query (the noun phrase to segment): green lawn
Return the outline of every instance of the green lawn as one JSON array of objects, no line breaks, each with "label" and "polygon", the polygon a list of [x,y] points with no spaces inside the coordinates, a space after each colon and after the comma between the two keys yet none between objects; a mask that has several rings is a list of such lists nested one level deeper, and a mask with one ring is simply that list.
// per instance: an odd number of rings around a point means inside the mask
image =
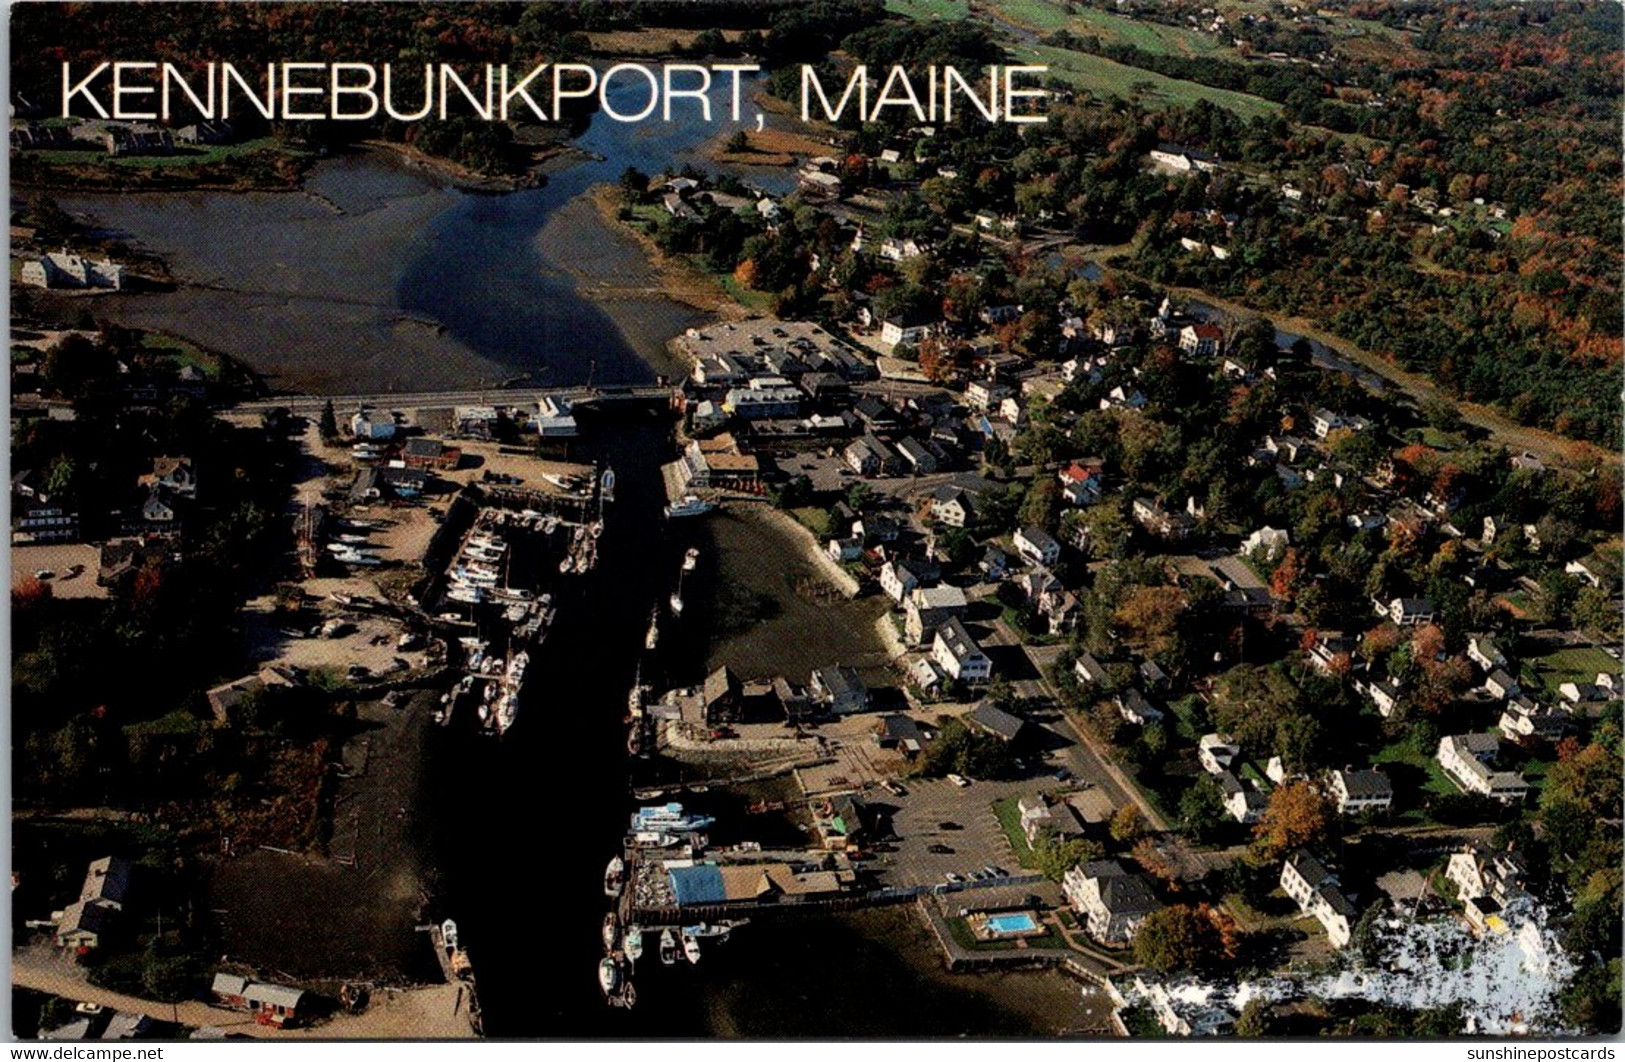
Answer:
[{"label": "green lawn", "polygon": [[58,165],[80,165],[101,162],[121,167],[146,169],[180,167],[212,163],[261,151],[274,151],[292,155],[303,155],[307,153],[292,149],[283,142],[274,138],[261,138],[237,144],[187,146],[178,148],[175,155],[110,156],[102,148],[90,148],[82,150],[54,149],[27,152],[28,157]]},{"label": "green lawn", "polygon": [[1193,30],[1140,20],[1089,7],[1076,6],[1069,12],[1068,5],[1057,0],[997,0],[991,6],[1008,22],[1042,33],[1066,30],[1078,36],[1095,36],[1108,43],[1125,44],[1155,54],[1200,55],[1232,51],[1212,36]]},{"label": "green lawn", "polygon": [[1103,57],[1074,52],[1047,45],[1029,50],[1040,62],[1048,64],[1052,75],[1079,89],[1097,96],[1139,101],[1150,105],[1163,104],[1193,105],[1199,99],[1206,99],[1245,118],[1274,116],[1281,111],[1280,105],[1259,97],[1164,76],[1155,72],[1118,63]]},{"label": "green lawn", "polygon": [[886,0],[886,11],[921,21],[939,20],[943,21],[964,19],[969,13],[967,0]]},{"label": "green lawn", "polygon": [[821,539],[829,537],[830,533],[830,521],[828,511],[817,507],[803,507],[790,510],[791,515],[817,537]]},{"label": "green lawn", "polygon": [[977,939],[965,919],[953,917],[946,919],[951,935],[961,947],[974,951],[998,951],[1017,950],[1019,939],[1024,939],[1027,948],[1042,948],[1046,949],[1065,948],[1066,943],[1051,926],[1045,926],[1045,935],[1037,937],[983,941]]},{"label": "green lawn", "polygon": [[1543,689],[1547,699],[1556,698],[1559,685],[1566,682],[1587,683],[1594,682],[1599,672],[1619,674],[1621,664],[1597,647],[1566,647],[1540,657],[1526,659],[1521,669],[1520,681],[1534,690]]},{"label": "green lawn", "polygon": [[1016,855],[1019,865],[1026,869],[1036,867],[1036,860],[1022,830],[1017,798],[1009,797],[995,802],[992,806],[995,814]]},{"label": "green lawn", "polygon": [[1394,816],[1400,822],[1421,822],[1427,819],[1421,805],[1428,795],[1449,795],[1459,793],[1459,788],[1444,774],[1435,757],[1435,750],[1421,750],[1409,735],[1377,751],[1372,758],[1373,766],[1381,767],[1394,785],[1396,801]]},{"label": "green lawn", "polygon": [[143,348],[167,355],[177,369],[189,366],[195,367],[211,379],[218,379],[221,371],[220,359],[201,350],[185,340],[162,333],[148,332],[142,335],[141,341]]}]

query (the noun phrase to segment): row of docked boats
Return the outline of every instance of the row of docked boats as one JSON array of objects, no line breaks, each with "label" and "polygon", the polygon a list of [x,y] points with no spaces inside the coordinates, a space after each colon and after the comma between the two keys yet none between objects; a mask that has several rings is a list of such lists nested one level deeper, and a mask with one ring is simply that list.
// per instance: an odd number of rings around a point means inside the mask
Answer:
[{"label": "row of docked boats", "polygon": [[603,530],[603,521],[600,519],[584,525],[576,525],[572,528],[571,539],[566,549],[566,553],[559,563],[559,573],[564,574],[583,574],[591,570],[597,564],[597,544]]}]

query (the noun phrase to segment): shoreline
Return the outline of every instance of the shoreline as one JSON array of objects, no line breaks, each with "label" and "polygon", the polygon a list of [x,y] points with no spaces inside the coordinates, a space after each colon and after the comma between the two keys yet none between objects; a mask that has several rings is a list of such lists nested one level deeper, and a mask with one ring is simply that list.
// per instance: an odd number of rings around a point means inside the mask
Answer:
[{"label": "shoreline", "polygon": [[[622,206],[612,186],[602,183],[591,187],[585,194],[603,224],[615,232],[623,233],[639,246],[656,281],[655,289],[658,294],[673,301],[700,311],[717,315],[724,320],[740,320],[751,316],[751,311],[731,297],[716,278],[693,265],[660,249],[646,233],[620,220],[618,213]],[[581,292],[588,298],[603,307],[591,287],[582,287]],[[591,279],[574,269],[570,270],[577,279]]]}]

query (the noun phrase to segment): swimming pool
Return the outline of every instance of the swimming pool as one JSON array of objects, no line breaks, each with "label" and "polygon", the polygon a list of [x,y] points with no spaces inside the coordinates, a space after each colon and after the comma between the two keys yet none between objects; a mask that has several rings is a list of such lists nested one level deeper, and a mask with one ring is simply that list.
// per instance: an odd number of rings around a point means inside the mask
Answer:
[{"label": "swimming pool", "polygon": [[988,932],[994,935],[1008,935],[1032,932],[1039,928],[1034,916],[1027,912],[1019,912],[993,915],[987,916],[986,923]]}]

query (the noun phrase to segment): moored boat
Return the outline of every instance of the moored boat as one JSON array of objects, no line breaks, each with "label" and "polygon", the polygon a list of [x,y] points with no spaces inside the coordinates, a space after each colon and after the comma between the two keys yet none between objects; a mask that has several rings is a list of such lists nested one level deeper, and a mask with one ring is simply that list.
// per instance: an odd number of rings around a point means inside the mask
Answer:
[{"label": "moored boat", "polygon": [[715,505],[692,494],[684,496],[681,500],[669,504],[665,509],[666,516],[673,519],[684,517],[702,515],[711,511]]},{"label": "moored boat", "polygon": [[685,932],[683,939],[683,953],[691,964],[697,964],[700,959],[700,945],[696,936],[689,935]]},{"label": "moored boat", "polygon": [[612,911],[606,914],[602,927],[602,938],[606,952],[612,955],[616,952],[619,939],[619,928],[616,914]]},{"label": "moored boat", "polygon": [[625,863],[620,855],[616,855],[609,862],[606,868],[604,884],[605,895],[614,898],[619,897],[621,891],[624,884]]},{"label": "moored boat", "polygon": [[624,954],[629,962],[635,963],[643,955],[643,936],[641,927],[634,925],[627,928],[623,943]]},{"label": "moored boat", "polygon": [[700,554],[699,549],[691,547],[686,551],[682,567],[682,571],[692,571],[696,569]]},{"label": "moored boat", "polygon": [[614,997],[621,989],[621,972],[615,959],[611,957],[605,957],[599,964],[598,972],[599,982],[602,990],[607,997]]},{"label": "moored boat", "polygon": [[682,952],[677,940],[676,932],[668,926],[662,933],[660,941],[659,954],[662,964],[669,966],[675,965]]}]

